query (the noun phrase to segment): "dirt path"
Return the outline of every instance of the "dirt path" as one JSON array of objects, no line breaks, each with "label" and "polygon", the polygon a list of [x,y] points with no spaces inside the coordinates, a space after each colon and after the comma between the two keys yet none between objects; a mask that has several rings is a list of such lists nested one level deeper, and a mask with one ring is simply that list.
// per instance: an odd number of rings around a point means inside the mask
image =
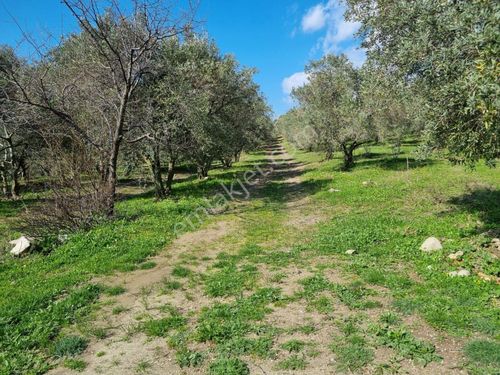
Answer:
[{"label": "dirt path", "polygon": [[[244,213],[247,201],[230,202],[230,210],[219,218],[213,219],[202,229],[184,234],[179,237],[160,254],[149,259],[157,265],[150,270],[138,270],[98,279],[94,282],[125,288],[125,293],[112,297],[102,297],[101,302],[102,307],[94,314],[95,319],[90,322],[90,327],[86,326],[82,329],[91,331],[98,327],[106,329],[106,338],[92,340],[82,359],[88,364],[83,374],[132,374],[141,371],[139,363],[151,363],[146,372],[154,374],[172,374],[183,373],[174,362],[174,352],[165,348],[165,339],[150,339],[134,331],[139,318],[146,316],[154,317],[161,315],[160,308],[166,304],[182,307],[182,311],[187,314],[197,312],[204,306],[208,306],[212,301],[203,295],[202,290],[195,289],[190,291],[192,295],[187,298],[181,293],[162,294],[161,290],[163,285],[168,279],[175,265],[187,258],[203,259],[190,269],[196,274],[203,274],[211,265],[217,256],[223,249],[217,246],[242,226],[242,219],[230,212],[235,211]],[[258,177],[252,185],[247,187],[253,198],[263,195],[261,191],[268,179],[283,180],[293,189],[301,182],[299,176],[303,169],[303,165],[293,164],[292,160],[281,145],[273,145],[266,149],[266,163],[259,168],[269,174],[266,178]],[[68,369],[59,367],[53,370],[48,374],[68,374]],[[117,314],[118,309],[124,312]],[[198,373],[192,370],[188,373]]]},{"label": "dirt path", "polygon": [[[88,364],[82,374],[206,374],[209,364],[217,358],[215,344],[192,339],[202,310],[218,303],[236,303],[238,297],[246,297],[259,287],[278,287],[287,303],[275,304],[260,322],[263,327],[272,327],[274,355],[267,358],[243,353],[240,357],[248,364],[251,374],[337,374],[335,357],[330,346],[342,337],[341,323],[354,317],[361,331],[367,329],[369,323],[377,320],[391,302],[387,291],[382,288],[373,291],[377,304],[375,308],[358,313],[344,304],[338,303],[324,311],[309,307],[320,301],[332,302],[331,293],[321,291],[310,300],[297,298],[304,289],[303,281],[321,271],[327,283],[344,285],[352,282],[352,275],[346,275],[331,257],[314,257],[289,261],[294,255],[290,250],[293,245],[305,241],[318,223],[328,218],[331,212],[310,198],[301,178],[306,166],[296,163],[280,144],[269,147],[266,151],[268,162],[260,168],[270,173],[248,188],[250,199],[231,202],[228,210],[209,219],[202,229],[181,236],[159,255],[151,259],[156,265],[153,269],[124,273],[98,280],[107,285],[123,286],[125,293],[112,297],[102,297],[99,309],[87,323],[77,329],[96,336],[81,357]],[[238,295],[209,297],[206,290],[206,279],[219,270],[216,265],[226,255],[236,254],[247,244],[270,250],[264,254],[277,257],[257,263],[253,285]],[[390,373],[433,374],[461,374],[452,368],[454,363],[460,361],[459,352],[453,348],[456,343],[447,338],[438,339],[436,333],[419,321],[412,321],[412,327],[439,343],[439,350],[446,353],[444,365],[432,364],[424,369],[407,360],[393,364],[394,352],[386,347],[378,347],[374,352],[374,361],[357,373],[361,374]],[[189,350],[205,353],[205,362],[199,367],[179,367],[173,343],[168,344],[165,337],[147,336],[142,328],[142,322],[167,317],[172,308],[187,318]],[[304,343],[300,355],[292,350],[282,349],[291,342]],[[293,357],[306,367],[277,367]],[[172,275],[179,267],[189,270],[189,278],[176,277]],[[60,367],[49,374],[69,374],[70,370]],[[240,269],[251,264],[243,259]],[[280,261],[279,255],[283,255],[284,262]]]}]

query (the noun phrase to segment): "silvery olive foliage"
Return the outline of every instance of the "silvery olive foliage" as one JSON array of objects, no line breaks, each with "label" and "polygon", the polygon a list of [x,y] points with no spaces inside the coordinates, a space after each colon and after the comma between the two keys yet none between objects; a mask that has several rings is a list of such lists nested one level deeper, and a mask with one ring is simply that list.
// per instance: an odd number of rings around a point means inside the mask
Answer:
[{"label": "silvery olive foliage", "polygon": [[420,108],[427,124],[425,133],[428,147],[444,149],[453,161],[473,165],[480,159],[484,159],[492,166],[500,153],[500,64],[498,60],[500,53],[500,2],[493,0],[402,0],[381,1],[373,0],[347,0],[349,20],[361,22],[360,36],[363,40],[363,46],[368,49],[369,59],[384,67],[390,74],[415,86],[425,102]]},{"label": "silvery olive foliage", "polygon": [[308,81],[304,86],[294,89],[292,94],[299,106],[306,124],[314,130],[314,139],[318,148],[325,151],[327,159],[331,158],[336,150],[342,151],[344,159],[344,168],[349,169],[354,165],[354,151],[362,145],[375,139],[377,135],[376,129],[371,114],[366,110],[362,87],[363,83],[363,76],[361,71],[353,66],[345,55],[328,55],[317,61],[313,61],[305,68],[308,76]]}]

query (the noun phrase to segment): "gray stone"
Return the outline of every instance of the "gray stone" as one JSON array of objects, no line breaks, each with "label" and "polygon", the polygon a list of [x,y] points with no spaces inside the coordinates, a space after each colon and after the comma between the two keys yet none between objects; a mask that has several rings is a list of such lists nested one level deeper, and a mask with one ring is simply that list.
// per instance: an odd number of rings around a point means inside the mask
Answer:
[{"label": "gray stone", "polygon": [[449,272],[448,275],[452,277],[465,277],[470,276],[470,271],[469,271],[465,269],[459,269],[461,270],[453,271]]},{"label": "gray stone", "polygon": [[421,246],[420,249],[425,252],[431,252],[435,251],[440,250],[443,248],[441,243],[437,238],[433,237],[428,237]]},{"label": "gray stone", "polygon": [[14,245],[14,247],[10,252],[12,255],[17,256],[21,255],[25,252],[30,248],[31,244],[30,240],[24,236],[21,236],[21,237],[15,240],[13,240],[9,242],[10,244]]},{"label": "gray stone", "polygon": [[356,253],[356,250],[354,249],[350,249],[346,251],[345,254],[350,255],[352,255]]}]

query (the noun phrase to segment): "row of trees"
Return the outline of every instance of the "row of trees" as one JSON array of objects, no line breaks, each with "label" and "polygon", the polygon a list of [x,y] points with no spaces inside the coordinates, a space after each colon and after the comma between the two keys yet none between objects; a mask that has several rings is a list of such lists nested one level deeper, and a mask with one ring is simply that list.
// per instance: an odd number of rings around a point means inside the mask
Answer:
[{"label": "row of trees", "polygon": [[299,105],[277,120],[277,126],[287,139],[298,147],[313,150],[324,151],[327,159],[331,159],[335,151],[341,151],[344,159],[344,168],[348,169],[354,165],[354,151],[369,142],[376,141],[386,141],[398,148],[405,136],[419,132],[422,127],[422,121],[414,112],[419,103],[417,95],[410,95],[410,90],[407,86],[393,79],[377,66],[368,64],[359,69],[354,67],[345,55],[328,55],[319,60],[311,62],[306,68],[309,83],[294,90],[292,95]]},{"label": "row of trees", "polygon": [[454,1],[398,0],[380,2],[376,0],[347,0],[347,19],[361,23],[359,36],[368,52],[368,60],[361,69],[354,69],[344,57],[328,56],[319,61],[312,62],[307,69],[309,84],[293,92],[299,106],[279,120],[286,133],[296,133],[300,124],[309,123],[315,130],[307,142],[302,139],[302,146],[324,150],[329,155],[336,149],[343,150],[346,166],[352,165],[352,150],[364,142],[382,139],[397,142],[404,135],[417,133],[425,139],[426,151],[444,150],[452,161],[472,165],[482,158],[492,166],[500,154],[500,65],[497,58],[500,54],[499,3],[493,0],[458,0]]},{"label": "row of trees", "polygon": [[[135,2],[132,11],[124,12],[115,1],[103,2],[95,0],[63,0],[64,4],[78,21],[81,30],[67,37],[56,47],[44,52],[34,62],[20,59],[9,47],[0,47],[0,150],[2,154],[0,169],[5,194],[15,198],[19,192],[19,178],[44,176],[53,193],[51,199],[56,203],[49,213],[73,228],[93,222],[97,217],[111,217],[114,213],[118,172],[121,166],[149,165],[157,198],[164,198],[170,193],[176,166],[180,163],[194,163],[200,177],[206,177],[215,160],[229,166],[245,149],[251,149],[269,138],[272,126],[270,110],[253,79],[254,70],[242,68],[232,56],[223,55],[211,40],[192,31],[192,10],[184,13],[161,2],[147,0]],[[162,173],[168,164],[167,179]]]}]

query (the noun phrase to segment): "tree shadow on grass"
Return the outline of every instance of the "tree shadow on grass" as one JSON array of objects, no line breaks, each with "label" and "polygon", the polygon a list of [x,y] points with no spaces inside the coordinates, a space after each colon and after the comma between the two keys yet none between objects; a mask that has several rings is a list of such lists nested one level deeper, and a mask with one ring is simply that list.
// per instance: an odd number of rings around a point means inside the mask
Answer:
[{"label": "tree shadow on grass", "polygon": [[487,187],[479,187],[460,196],[453,197],[449,201],[449,203],[455,206],[457,210],[463,211],[476,214],[484,224],[482,227],[478,228],[478,232],[482,232],[490,230],[494,230],[498,231],[500,226],[500,190]]},{"label": "tree shadow on grass", "polygon": [[[428,166],[435,164],[435,161],[431,160],[420,161],[414,158],[398,157],[390,156],[390,154],[375,154],[370,157],[369,159],[363,158],[360,160],[356,160],[355,164],[353,169],[360,168],[364,169],[373,168],[380,168],[385,170],[396,171],[402,171],[416,169]],[[383,157],[378,157],[380,155]]]},{"label": "tree shadow on grass", "polygon": [[24,198],[17,200],[8,200],[4,199],[0,200],[0,217],[9,217],[17,215],[20,211],[33,204],[41,200],[34,198],[30,198],[26,199]]}]

